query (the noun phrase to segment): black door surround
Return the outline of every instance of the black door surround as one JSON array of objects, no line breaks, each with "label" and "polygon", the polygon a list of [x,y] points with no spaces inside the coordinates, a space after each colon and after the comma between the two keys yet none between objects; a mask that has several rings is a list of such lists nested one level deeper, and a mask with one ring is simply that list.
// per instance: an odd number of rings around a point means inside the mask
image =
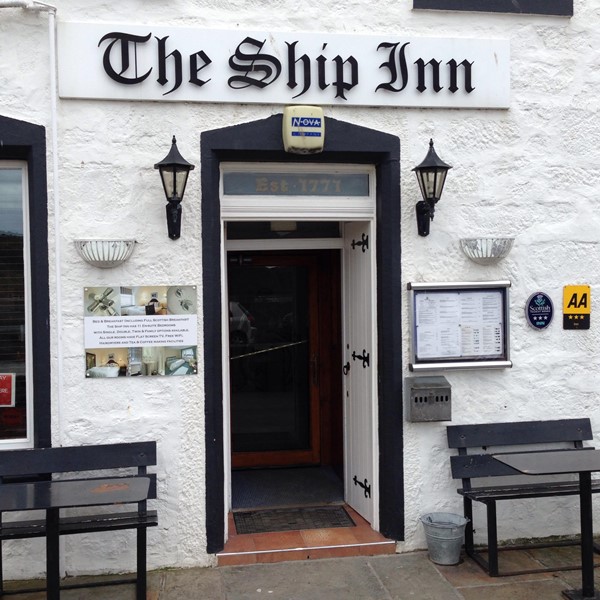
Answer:
[{"label": "black door surround", "polygon": [[314,155],[297,155],[284,152],[282,138],[282,114],[277,114],[266,119],[201,133],[202,282],[204,315],[204,347],[206,490],[206,519],[207,553],[218,553],[224,546],[224,526],[225,498],[224,493],[223,416],[221,304],[220,292],[221,286],[220,177],[220,163],[224,161],[253,162],[336,163],[373,164],[376,168],[376,198],[378,354],[378,383],[380,532],[387,537],[396,540],[404,540],[402,365],[400,242],[400,146],[398,137],[330,118],[325,119],[325,145],[322,153]]}]

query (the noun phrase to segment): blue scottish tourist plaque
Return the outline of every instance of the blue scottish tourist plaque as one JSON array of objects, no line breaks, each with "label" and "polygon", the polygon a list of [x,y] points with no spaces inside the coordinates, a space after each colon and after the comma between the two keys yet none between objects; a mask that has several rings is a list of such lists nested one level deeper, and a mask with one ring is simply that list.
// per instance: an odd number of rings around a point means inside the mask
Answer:
[{"label": "blue scottish tourist plaque", "polygon": [[533,329],[542,330],[549,326],[553,318],[554,311],[552,302],[549,296],[542,292],[535,292],[528,298],[525,309],[527,322]]}]

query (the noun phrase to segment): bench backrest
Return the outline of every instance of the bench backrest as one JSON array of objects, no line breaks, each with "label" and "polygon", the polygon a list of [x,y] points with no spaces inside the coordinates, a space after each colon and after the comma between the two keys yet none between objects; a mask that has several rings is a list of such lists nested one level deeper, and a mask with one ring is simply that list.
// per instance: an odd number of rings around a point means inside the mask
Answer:
[{"label": "bench backrest", "polygon": [[150,483],[149,498],[156,498],[156,474],[146,474],[146,467],[156,465],[156,442],[151,440],[146,442],[121,443],[66,447],[23,449],[0,451],[0,482],[5,478],[28,478],[46,476],[59,473],[80,473],[88,471],[101,471],[113,469],[136,468],[138,475],[150,476]]},{"label": "bench backrest", "polygon": [[[571,444],[576,448],[583,447],[583,441],[593,439],[590,420],[586,418],[536,421],[447,426],[448,447],[458,449],[459,455],[451,457],[452,478],[463,480],[463,485],[468,486],[470,478],[521,475],[520,472],[492,458],[491,454],[486,454],[485,450],[490,447],[509,446],[520,446],[542,444]],[[468,449],[481,448],[479,453],[468,453]]]}]

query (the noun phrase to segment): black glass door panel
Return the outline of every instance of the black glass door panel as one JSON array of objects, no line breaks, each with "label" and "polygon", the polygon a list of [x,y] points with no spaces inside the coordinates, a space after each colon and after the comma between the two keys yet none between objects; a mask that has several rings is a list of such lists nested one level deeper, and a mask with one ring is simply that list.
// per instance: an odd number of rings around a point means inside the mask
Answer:
[{"label": "black glass door panel", "polygon": [[311,462],[307,457],[314,454],[315,430],[313,391],[311,381],[311,362],[315,346],[312,324],[315,320],[313,261],[305,257],[288,257],[231,255],[228,270],[230,361],[231,435],[234,465],[286,464],[297,461]]}]

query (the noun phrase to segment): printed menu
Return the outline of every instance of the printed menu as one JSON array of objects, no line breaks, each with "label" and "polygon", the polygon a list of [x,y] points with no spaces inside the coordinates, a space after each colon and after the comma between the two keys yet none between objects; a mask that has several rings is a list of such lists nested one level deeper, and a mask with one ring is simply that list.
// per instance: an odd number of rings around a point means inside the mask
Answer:
[{"label": "printed menu", "polygon": [[416,359],[481,358],[493,358],[502,357],[504,353],[503,331],[504,327],[503,300],[502,292],[498,290],[488,290],[480,291],[467,290],[463,291],[430,291],[415,294],[415,317]]}]

